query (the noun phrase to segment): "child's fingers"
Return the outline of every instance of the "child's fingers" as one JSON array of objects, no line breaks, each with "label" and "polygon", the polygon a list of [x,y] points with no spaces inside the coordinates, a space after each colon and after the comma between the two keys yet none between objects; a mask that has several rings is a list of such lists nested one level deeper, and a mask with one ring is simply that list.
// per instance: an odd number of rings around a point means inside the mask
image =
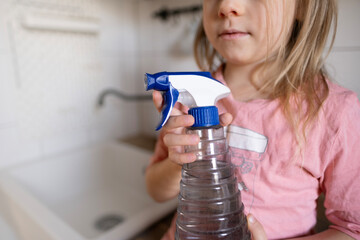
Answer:
[{"label": "child's fingers", "polygon": [[194,162],[196,159],[196,157],[194,153],[183,153],[179,152],[178,148],[176,147],[170,147],[169,150],[169,156],[168,156],[171,161],[176,163],[180,165],[185,164],[183,163],[187,163]]},{"label": "child's fingers", "polygon": [[189,145],[197,145],[200,139],[197,135],[177,134],[170,134],[170,133],[165,136],[164,137],[164,142],[165,144],[168,148],[168,156],[171,161],[181,165],[185,163],[189,163],[195,161],[196,157],[194,153],[184,153],[184,146]]},{"label": "child's fingers", "polygon": [[194,153],[180,153],[173,151],[169,151],[169,159],[174,162],[180,165],[182,165],[186,163],[194,162],[196,159],[196,157]]},{"label": "child's fingers", "polygon": [[[152,94],[153,102],[155,106],[159,113],[160,112],[162,111],[163,103],[163,97],[161,92],[159,91],[154,90]],[[171,113],[172,117],[174,115],[181,115],[184,113],[179,110],[180,109],[174,108],[173,109]]]},{"label": "child's fingers", "polygon": [[260,222],[256,220],[256,218],[251,214],[250,213],[247,217],[248,227],[250,231],[252,236],[252,240],[267,240],[267,237],[264,229]]},{"label": "child's fingers", "polygon": [[188,127],[193,125],[194,123],[194,119],[192,116],[188,115],[181,115],[177,116],[171,116],[164,126],[163,129],[166,131],[171,131],[174,129],[182,127]]},{"label": "child's fingers", "polygon": [[196,145],[200,141],[199,136],[195,135],[179,134],[173,133],[169,133],[165,135],[163,139],[164,143],[168,148],[168,156],[171,161],[181,165],[185,163],[187,163],[192,162],[196,160],[196,157],[194,153],[184,153],[184,146],[189,145]]},{"label": "child's fingers", "polygon": [[152,95],[153,99],[153,102],[156,108],[159,112],[161,112],[162,104],[163,106],[163,101],[162,94],[158,91],[153,91]]},{"label": "child's fingers", "polygon": [[198,144],[200,140],[199,137],[200,136],[195,135],[181,134],[169,133],[165,135],[163,139],[164,143],[167,147],[183,146],[190,145],[194,145]]},{"label": "child's fingers", "polygon": [[220,124],[223,126],[227,126],[233,121],[233,117],[232,114],[228,113],[223,113],[225,114],[221,114],[219,118],[220,118]]}]

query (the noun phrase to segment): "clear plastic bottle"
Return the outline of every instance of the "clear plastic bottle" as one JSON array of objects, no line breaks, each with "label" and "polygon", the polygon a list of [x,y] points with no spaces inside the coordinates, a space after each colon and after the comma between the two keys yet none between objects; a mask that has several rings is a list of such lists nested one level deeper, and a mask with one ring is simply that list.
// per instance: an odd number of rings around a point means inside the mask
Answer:
[{"label": "clear plastic bottle", "polygon": [[155,74],[145,74],[145,81],[146,89],[162,91],[164,103],[162,110],[162,118],[156,130],[161,129],[168,120],[175,103],[179,102],[189,107],[189,114],[193,116],[195,121],[194,125],[186,130],[188,134],[197,134],[200,138],[200,143],[196,146],[188,146],[185,152],[194,152],[198,158],[195,162],[183,165],[182,172],[182,179],[180,186],[178,213],[175,238],[179,240],[211,240],[215,239],[238,240],[247,240],[251,238],[247,226],[247,221],[243,211],[244,207],[241,201],[240,193],[234,172],[234,168],[231,162],[226,139],[224,135],[224,129],[220,124],[218,110],[215,105],[218,100],[227,96],[231,93],[229,88],[211,76],[210,72],[160,72]]},{"label": "clear plastic bottle", "polygon": [[182,179],[180,185],[180,193],[178,199],[178,215],[176,223],[176,230],[175,239],[180,240],[192,239],[203,240],[223,239],[230,240],[249,240],[251,236],[247,226],[247,222],[246,217],[243,211],[244,207],[241,201],[240,193],[234,171],[234,167],[231,162],[223,127],[219,125],[208,127],[193,127],[187,129],[187,134],[197,134],[200,138],[200,143],[195,146],[186,146],[185,152],[194,152],[198,159],[192,163],[184,164],[182,170]]}]

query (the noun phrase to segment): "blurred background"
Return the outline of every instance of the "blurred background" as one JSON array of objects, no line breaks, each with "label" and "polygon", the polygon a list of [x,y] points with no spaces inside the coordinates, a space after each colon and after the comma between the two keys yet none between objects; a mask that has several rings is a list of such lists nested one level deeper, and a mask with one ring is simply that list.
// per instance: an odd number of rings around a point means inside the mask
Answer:
[{"label": "blurred background", "polygon": [[[145,95],[143,77],[145,72],[153,73],[160,71],[190,71],[197,70],[192,53],[192,41],[202,13],[191,8],[200,4],[202,0],[0,0],[0,169],[41,159],[94,143],[140,135],[155,137],[154,129],[159,119],[158,113],[154,108],[151,101],[127,101],[111,96],[107,96],[102,107],[96,105],[102,91],[110,88],[118,90],[130,95]],[[334,48],[328,59],[328,69],[334,80],[360,94],[360,26],[360,0],[340,0],[339,27]],[[174,9],[186,9],[180,15]]]},{"label": "blurred background", "polygon": [[[112,96],[107,97],[103,108],[96,108],[96,101],[102,90],[109,88],[118,89],[129,94],[144,94],[143,74],[147,72],[168,71],[197,70],[192,55],[192,40],[201,13],[172,15],[165,20],[154,18],[154,14],[160,10],[191,6],[202,2],[198,0],[18,0],[1,0],[0,6],[0,167],[17,162],[26,160],[76,147],[93,142],[143,133],[153,135],[158,118],[158,114],[153,107],[151,102],[131,102],[120,100]],[[360,94],[360,84],[358,80],[360,73],[360,29],[357,25],[360,21],[360,2],[356,0],[340,0],[339,29],[334,49],[328,60],[329,64],[328,69],[336,81]]]},{"label": "blurred background", "polygon": [[141,132],[153,135],[159,115],[150,102],[127,102],[111,96],[107,97],[102,108],[96,108],[97,99],[104,88],[114,88],[128,94],[145,94],[143,78],[145,72],[167,71],[196,70],[192,55],[192,39],[200,14],[171,15],[167,20],[153,17],[155,13],[167,8],[170,9],[197,4],[201,1],[187,0],[181,1],[126,0],[1,0],[0,5],[0,162],[0,167],[17,162],[59,152],[93,142],[109,139],[120,138]]}]

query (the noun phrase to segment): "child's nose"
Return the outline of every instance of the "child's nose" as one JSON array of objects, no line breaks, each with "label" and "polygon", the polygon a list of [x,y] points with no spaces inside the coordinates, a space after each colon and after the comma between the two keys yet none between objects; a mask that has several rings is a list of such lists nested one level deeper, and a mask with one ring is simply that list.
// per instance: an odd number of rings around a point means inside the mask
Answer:
[{"label": "child's nose", "polygon": [[220,0],[220,3],[218,15],[221,17],[238,16],[243,14],[244,10],[242,3],[239,3],[242,1],[236,0]]}]

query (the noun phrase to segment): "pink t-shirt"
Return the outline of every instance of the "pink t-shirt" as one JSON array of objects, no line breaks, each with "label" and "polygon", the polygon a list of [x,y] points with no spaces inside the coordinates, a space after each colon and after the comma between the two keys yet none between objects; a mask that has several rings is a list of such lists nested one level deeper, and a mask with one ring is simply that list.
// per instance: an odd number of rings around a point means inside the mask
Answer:
[{"label": "pink t-shirt", "polygon": [[[307,135],[307,141],[301,152],[296,145],[293,133],[281,110],[278,100],[259,99],[246,102],[239,102],[231,96],[221,100],[217,104],[220,113],[227,112],[231,113],[235,119],[227,129],[227,136],[232,156],[232,162],[237,168],[238,181],[243,182],[247,189],[241,191],[241,199],[245,206],[245,213],[251,212],[263,225],[269,239],[278,239],[309,235],[316,222],[316,200],[321,192],[325,193],[325,205],[327,217],[332,224],[331,228],[339,230],[351,236],[356,239],[360,239],[360,107],[356,94],[328,81],[330,93],[319,114],[315,125],[309,131]],[[160,135],[154,156],[151,160],[152,164],[167,158],[167,152]],[[174,239],[175,220],[172,225],[163,240]],[[225,84],[221,71],[217,71],[214,77]]]}]

